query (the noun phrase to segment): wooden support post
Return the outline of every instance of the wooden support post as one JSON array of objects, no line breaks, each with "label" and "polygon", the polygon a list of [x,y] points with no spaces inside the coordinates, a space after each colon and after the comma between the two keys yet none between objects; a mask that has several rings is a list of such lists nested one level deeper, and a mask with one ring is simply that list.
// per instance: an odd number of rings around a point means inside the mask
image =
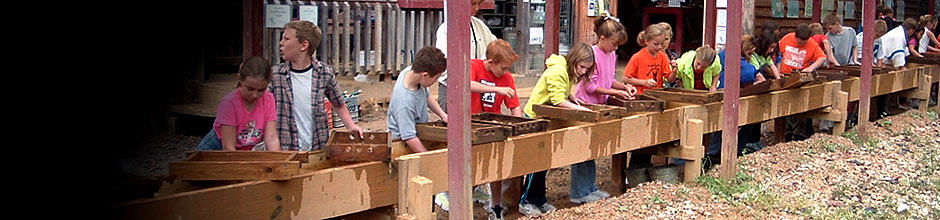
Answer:
[{"label": "wooden support post", "polygon": [[[470,165],[471,161],[470,118],[470,66],[468,61],[470,57],[470,45],[465,43],[452,43],[447,45],[447,55],[448,83],[447,92],[450,96],[447,103],[448,121],[447,184],[449,193],[450,205],[449,217],[453,219],[472,219],[473,215],[471,190],[472,176]],[[447,1],[446,6],[449,11],[447,17],[448,42],[468,42],[470,38],[470,16],[469,11],[470,1]]]},{"label": "wooden support post", "polygon": [[410,213],[416,216],[418,220],[429,220],[436,219],[432,213],[432,181],[426,177],[420,176],[415,176],[410,179],[408,183],[407,198],[405,202],[409,204]]},{"label": "wooden support post", "polygon": [[844,131],[845,131],[846,127],[846,122],[848,115],[848,92],[839,91],[836,98],[833,103],[833,107],[839,111],[839,120],[836,121],[832,129],[832,136],[841,136]]},{"label": "wooden support post", "polygon": [[681,152],[680,154],[687,155],[691,154],[696,159],[692,160],[687,160],[685,164],[683,182],[690,183],[700,176],[702,172],[702,160],[705,151],[702,143],[704,124],[703,120],[695,119],[687,119],[683,125],[685,128],[680,140]]},{"label": "wooden support post", "polygon": [[[724,114],[722,130],[721,166],[720,171],[720,177],[724,180],[731,180],[736,175],[738,119],[739,113],[740,63],[736,62],[727,62],[727,72],[725,79],[726,87],[725,85],[723,110]],[[740,42],[741,38],[741,21],[742,5],[740,1],[728,1],[728,9],[727,24],[733,24],[728,27],[727,36],[727,42]],[[741,55],[741,44],[727,44],[727,59],[736,61],[740,59]]]},{"label": "wooden support post", "polygon": [[[545,46],[544,50],[546,59],[553,54],[559,54],[559,39],[560,5],[560,0],[546,0],[545,9],[545,23],[544,38],[543,36]],[[526,38],[519,42],[526,44],[528,44],[527,38]],[[580,10],[573,14],[577,15],[585,12]],[[526,27],[523,31],[528,31]],[[577,31],[573,32],[577,34]]]},{"label": "wooden support post", "polygon": [[[873,61],[874,35],[868,34],[870,35],[863,35],[862,71],[861,76],[859,96],[859,106],[858,133],[863,140],[867,140],[867,132],[866,126],[868,122],[870,112],[872,69]],[[875,7],[875,1],[864,1],[864,9],[863,27],[874,27]]]},{"label": "wooden support post", "polygon": [[782,143],[786,141],[785,139],[786,135],[786,117],[782,117],[780,118],[773,119],[774,133],[774,137],[777,142],[778,143]]}]

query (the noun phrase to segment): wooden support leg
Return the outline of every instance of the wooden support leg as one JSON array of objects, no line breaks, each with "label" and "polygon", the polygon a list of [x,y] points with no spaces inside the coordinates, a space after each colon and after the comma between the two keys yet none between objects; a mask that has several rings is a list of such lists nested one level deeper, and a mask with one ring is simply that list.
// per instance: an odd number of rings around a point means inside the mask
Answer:
[{"label": "wooden support leg", "polygon": [[417,219],[419,220],[432,219],[432,181],[419,175],[420,160],[417,160],[412,157],[405,156],[395,160],[398,166],[398,178],[399,182],[398,197],[398,208],[396,213],[399,219]]},{"label": "wooden support leg", "polygon": [[627,153],[621,153],[619,154],[612,155],[611,168],[611,177],[613,185],[615,189],[613,193],[620,194],[624,193],[626,191],[625,176],[625,168],[628,162],[627,157]]},{"label": "wooden support leg", "polygon": [[432,186],[433,182],[428,178],[421,176],[416,176],[411,178],[408,182],[407,198],[406,205],[409,209],[410,214],[414,215],[419,220],[431,220],[436,218],[432,213]]},{"label": "wooden support leg", "polygon": [[841,136],[844,131],[845,131],[846,127],[846,123],[848,115],[848,93],[840,91],[837,96],[835,102],[834,106],[839,113],[838,118],[840,119],[834,122],[834,126],[832,129],[832,136]]},{"label": "wooden support leg", "polygon": [[774,133],[775,139],[778,143],[782,143],[786,142],[786,117],[782,117],[780,118],[776,118],[773,120],[774,128]]},{"label": "wooden support leg", "polygon": [[926,74],[922,74],[920,83],[918,87],[918,97],[921,101],[918,109],[919,111],[926,112],[928,109],[930,96],[931,82],[932,77]]},{"label": "wooden support leg", "polygon": [[681,150],[680,155],[687,160],[684,166],[684,172],[683,181],[687,183],[693,182],[702,174],[702,159],[704,156],[704,146],[702,145],[702,141],[704,126],[704,121],[697,119],[686,119],[685,128],[680,140]]}]

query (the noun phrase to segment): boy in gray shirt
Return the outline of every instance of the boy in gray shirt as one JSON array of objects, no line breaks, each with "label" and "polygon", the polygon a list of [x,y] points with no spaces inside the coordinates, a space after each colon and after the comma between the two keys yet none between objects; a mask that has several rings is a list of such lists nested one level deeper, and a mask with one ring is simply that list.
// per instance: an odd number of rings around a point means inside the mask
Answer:
[{"label": "boy in gray shirt", "polygon": [[387,117],[387,125],[393,139],[401,138],[413,152],[423,152],[427,151],[418,138],[415,126],[418,123],[428,122],[428,108],[447,122],[447,114],[443,112],[439,104],[430,97],[428,87],[434,84],[446,68],[446,59],[441,51],[433,47],[423,47],[416,55],[413,65],[402,70],[392,92]]},{"label": "boy in gray shirt", "polygon": [[832,52],[835,59],[839,64],[845,65],[856,64],[855,60],[857,55],[856,47],[858,46],[856,40],[856,33],[854,29],[849,27],[843,27],[841,24],[840,17],[833,13],[828,15],[824,19],[823,24],[828,30],[827,36],[832,46]]}]

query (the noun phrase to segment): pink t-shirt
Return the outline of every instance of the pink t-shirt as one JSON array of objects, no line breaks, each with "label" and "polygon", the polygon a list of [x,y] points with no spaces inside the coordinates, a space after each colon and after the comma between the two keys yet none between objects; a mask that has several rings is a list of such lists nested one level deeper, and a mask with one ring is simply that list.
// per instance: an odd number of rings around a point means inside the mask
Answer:
[{"label": "pink t-shirt", "polygon": [[591,75],[588,79],[579,83],[579,87],[575,96],[589,104],[605,104],[608,97],[608,95],[595,92],[597,88],[601,88],[610,89],[615,80],[616,51],[611,51],[610,53],[606,53],[597,46],[596,45],[591,48],[593,48],[596,66],[595,70],[595,74]]},{"label": "pink t-shirt", "polygon": [[265,124],[270,121],[275,121],[277,117],[274,95],[269,91],[265,91],[264,95],[257,100],[254,109],[249,110],[244,106],[241,95],[241,89],[237,89],[224,96],[218,108],[217,116],[213,125],[217,135],[221,139],[221,125],[234,126],[236,129],[236,150],[250,150],[256,145],[264,141],[263,137]]}]

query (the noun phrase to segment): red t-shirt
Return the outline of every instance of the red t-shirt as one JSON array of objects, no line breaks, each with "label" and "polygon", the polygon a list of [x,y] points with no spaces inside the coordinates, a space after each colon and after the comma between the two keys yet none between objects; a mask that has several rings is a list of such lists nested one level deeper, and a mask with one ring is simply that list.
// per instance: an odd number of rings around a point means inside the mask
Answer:
[{"label": "red t-shirt", "polygon": [[779,42],[779,50],[782,54],[781,65],[780,72],[787,74],[792,73],[794,69],[804,69],[809,67],[817,60],[821,58],[824,59],[826,56],[822,49],[812,40],[808,39],[803,46],[799,46],[796,41],[797,41],[795,33],[790,33],[783,37]]},{"label": "red t-shirt", "polygon": [[654,79],[657,82],[655,86],[651,88],[646,86],[640,85],[636,86],[637,90],[637,94],[642,94],[645,89],[649,89],[662,88],[663,86],[664,77],[668,76],[672,72],[668,57],[665,53],[661,51],[657,53],[656,57],[653,57],[645,47],[632,56],[629,61],[623,75],[642,80]]},{"label": "red t-shirt", "polygon": [[[510,109],[520,106],[518,96],[514,96],[510,98],[503,95],[498,95],[495,93],[471,93],[471,112],[472,114],[484,112],[501,113],[501,106],[505,103],[506,107]],[[488,86],[503,87],[511,87],[515,92],[516,88],[512,76],[508,72],[497,78],[494,74],[485,68],[483,60],[477,59],[473,59],[470,61],[471,67],[471,80]]]},{"label": "red t-shirt", "polygon": [[827,35],[823,34],[818,34],[811,37],[811,38],[815,43],[821,47],[822,47],[824,42],[823,41],[829,39]]}]

